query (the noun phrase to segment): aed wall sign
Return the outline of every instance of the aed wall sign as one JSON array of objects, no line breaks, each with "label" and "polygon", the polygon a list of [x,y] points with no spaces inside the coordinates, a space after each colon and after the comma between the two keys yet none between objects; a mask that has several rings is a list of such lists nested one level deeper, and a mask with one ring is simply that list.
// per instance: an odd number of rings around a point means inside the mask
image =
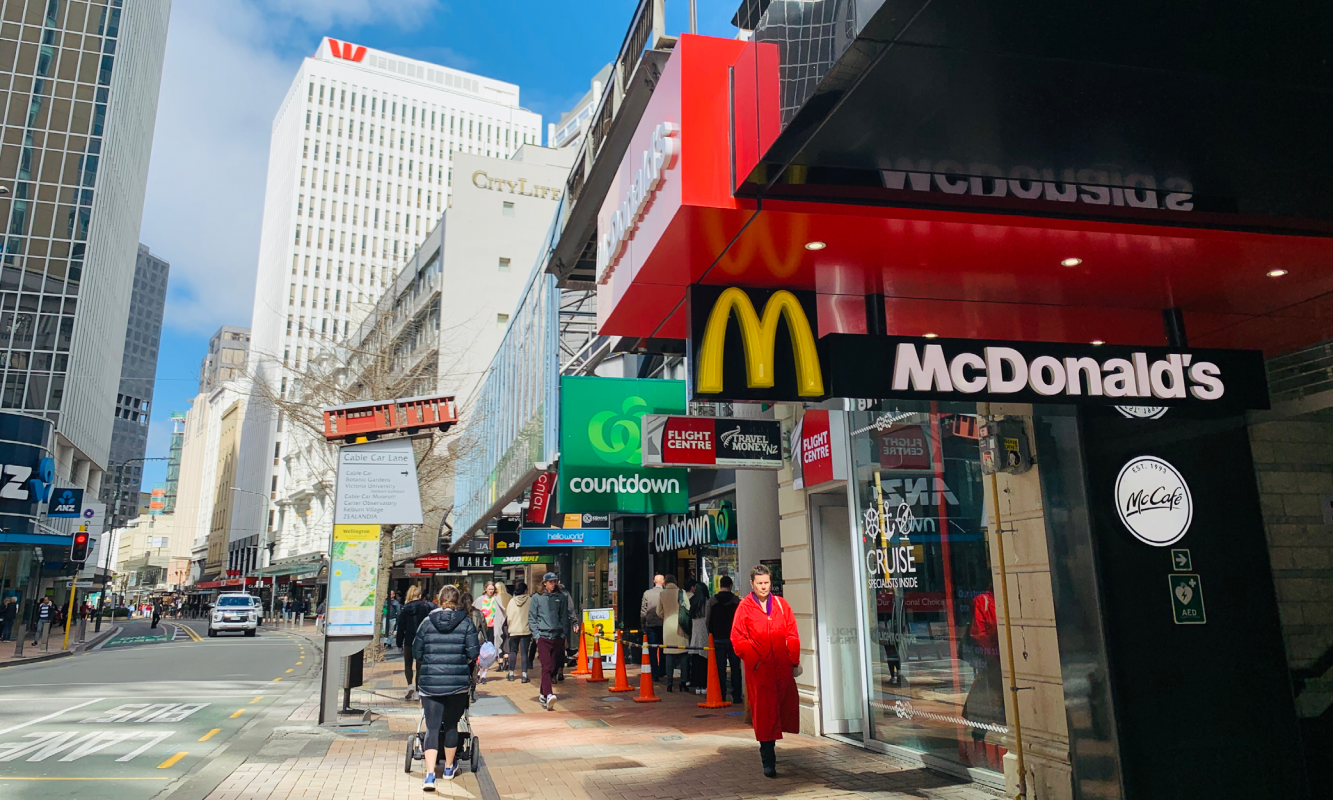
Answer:
[{"label": "aed wall sign", "polygon": [[692,399],[701,400],[776,401],[814,401],[829,397],[1131,406],[1190,407],[1228,413],[1269,407],[1266,373],[1260,351],[1195,349],[1037,342],[924,338],[834,333],[815,339],[819,326],[813,292],[693,285],[688,294]]}]

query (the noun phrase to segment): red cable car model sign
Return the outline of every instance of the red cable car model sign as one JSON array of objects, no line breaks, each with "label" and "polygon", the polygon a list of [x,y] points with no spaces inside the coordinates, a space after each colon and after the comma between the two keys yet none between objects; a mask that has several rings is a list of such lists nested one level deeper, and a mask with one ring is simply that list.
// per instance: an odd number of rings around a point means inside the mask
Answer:
[{"label": "red cable car model sign", "polygon": [[372,441],[384,435],[398,434],[415,435],[423,430],[437,428],[443,433],[458,422],[457,409],[453,396],[430,396],[381,401],[366,401],[331,407],[323,410],[326,440],[342,439],[349,444],[362,437]]}]

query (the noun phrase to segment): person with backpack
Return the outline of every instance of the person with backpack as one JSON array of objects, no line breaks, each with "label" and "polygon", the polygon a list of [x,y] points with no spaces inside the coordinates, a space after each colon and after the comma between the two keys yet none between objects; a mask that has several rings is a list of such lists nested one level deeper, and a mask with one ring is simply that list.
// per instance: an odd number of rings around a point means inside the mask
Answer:
[{"label": "person with backpack", "polygon": [[684,691],[688,690],[690,680],[688,652],[685,648],[689,646],[692,627],[689,597],[678,587],[674,575],[667,574],[656,611],[663,622],[663,653],[665,657],[666,692],[674,691],[674,669],[679,664],[680,672],[680,688]]},{"label": "person with backpack", "polygon": [[443,778],[451,781],[459,770],[453,760],[459,743],[458,723],[469,706],[473,669],[480,652],[479,634],[468,613],[462,607],[460,592],[455,586],[445,585],[436,597],[437,608],[431,610],[420,624],[413,641],[413,656],[420,664],[417,680],[425,721],[426,740],[423,746],[426,764],[423,791],[435,792],[435,771],[441,737],[445,746]]},{"label": "person with backpack", "polygon": [[751,591],[739,604],[732,626],[732,644],[746,668],[746,687],[755,735],[759,742],[763,774],[769,778],[777,778],[775,744],[785,733],[797,733],[799,729],[799,710],[795,677],[800,671],[800,640],[793,613],[786,601],[771,592],[771,575],[767,567],[758,564],[750,571]]},{"label": "person with backpack", "polygon": [[742,703],[742,692],[743,672],[740,658],[736,653],[731,641],[732,624],[740,601],[732,591],[733,581],[730,576],[724,574],[719,581],[720,590],[706,602],[704,617],[704,624],[712,638],[716,656],[716,668],[722,700],[726,700],[728,668],[730,667],[732,702],[738,705]]}]

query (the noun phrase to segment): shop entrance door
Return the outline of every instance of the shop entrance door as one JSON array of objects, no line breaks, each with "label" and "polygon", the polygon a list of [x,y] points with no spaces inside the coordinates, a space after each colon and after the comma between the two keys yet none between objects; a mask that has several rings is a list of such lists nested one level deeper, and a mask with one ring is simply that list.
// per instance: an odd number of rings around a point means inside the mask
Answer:
[{"label": "shop entrance door", "polygon": [[862,674],[863,661],[859,647],[859,625],[855,593],[847,577],[856,574],[846,495],[839,491],[809,496],[810,512],[813,522],[816,577],[817,633],[820,651],[820,673],[822,729],[824,733],[844,734],[860,740],[862,734],[865,709]]}]

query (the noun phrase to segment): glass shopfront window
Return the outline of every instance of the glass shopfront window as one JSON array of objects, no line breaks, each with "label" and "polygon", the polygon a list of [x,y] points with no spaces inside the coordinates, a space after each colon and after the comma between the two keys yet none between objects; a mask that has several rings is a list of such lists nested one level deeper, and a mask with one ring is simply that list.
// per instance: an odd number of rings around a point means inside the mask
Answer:
[{"label": "glass shopfront window", "polygon": [[859,533],[860,590],[864,595],[869,711],[869,738],[970,767],[1000,771],[1006,727],[984,488],[977,436],[977,408],[972,404],[884,401],[866,410],[848,412],[854,465],[854,522]]}]

